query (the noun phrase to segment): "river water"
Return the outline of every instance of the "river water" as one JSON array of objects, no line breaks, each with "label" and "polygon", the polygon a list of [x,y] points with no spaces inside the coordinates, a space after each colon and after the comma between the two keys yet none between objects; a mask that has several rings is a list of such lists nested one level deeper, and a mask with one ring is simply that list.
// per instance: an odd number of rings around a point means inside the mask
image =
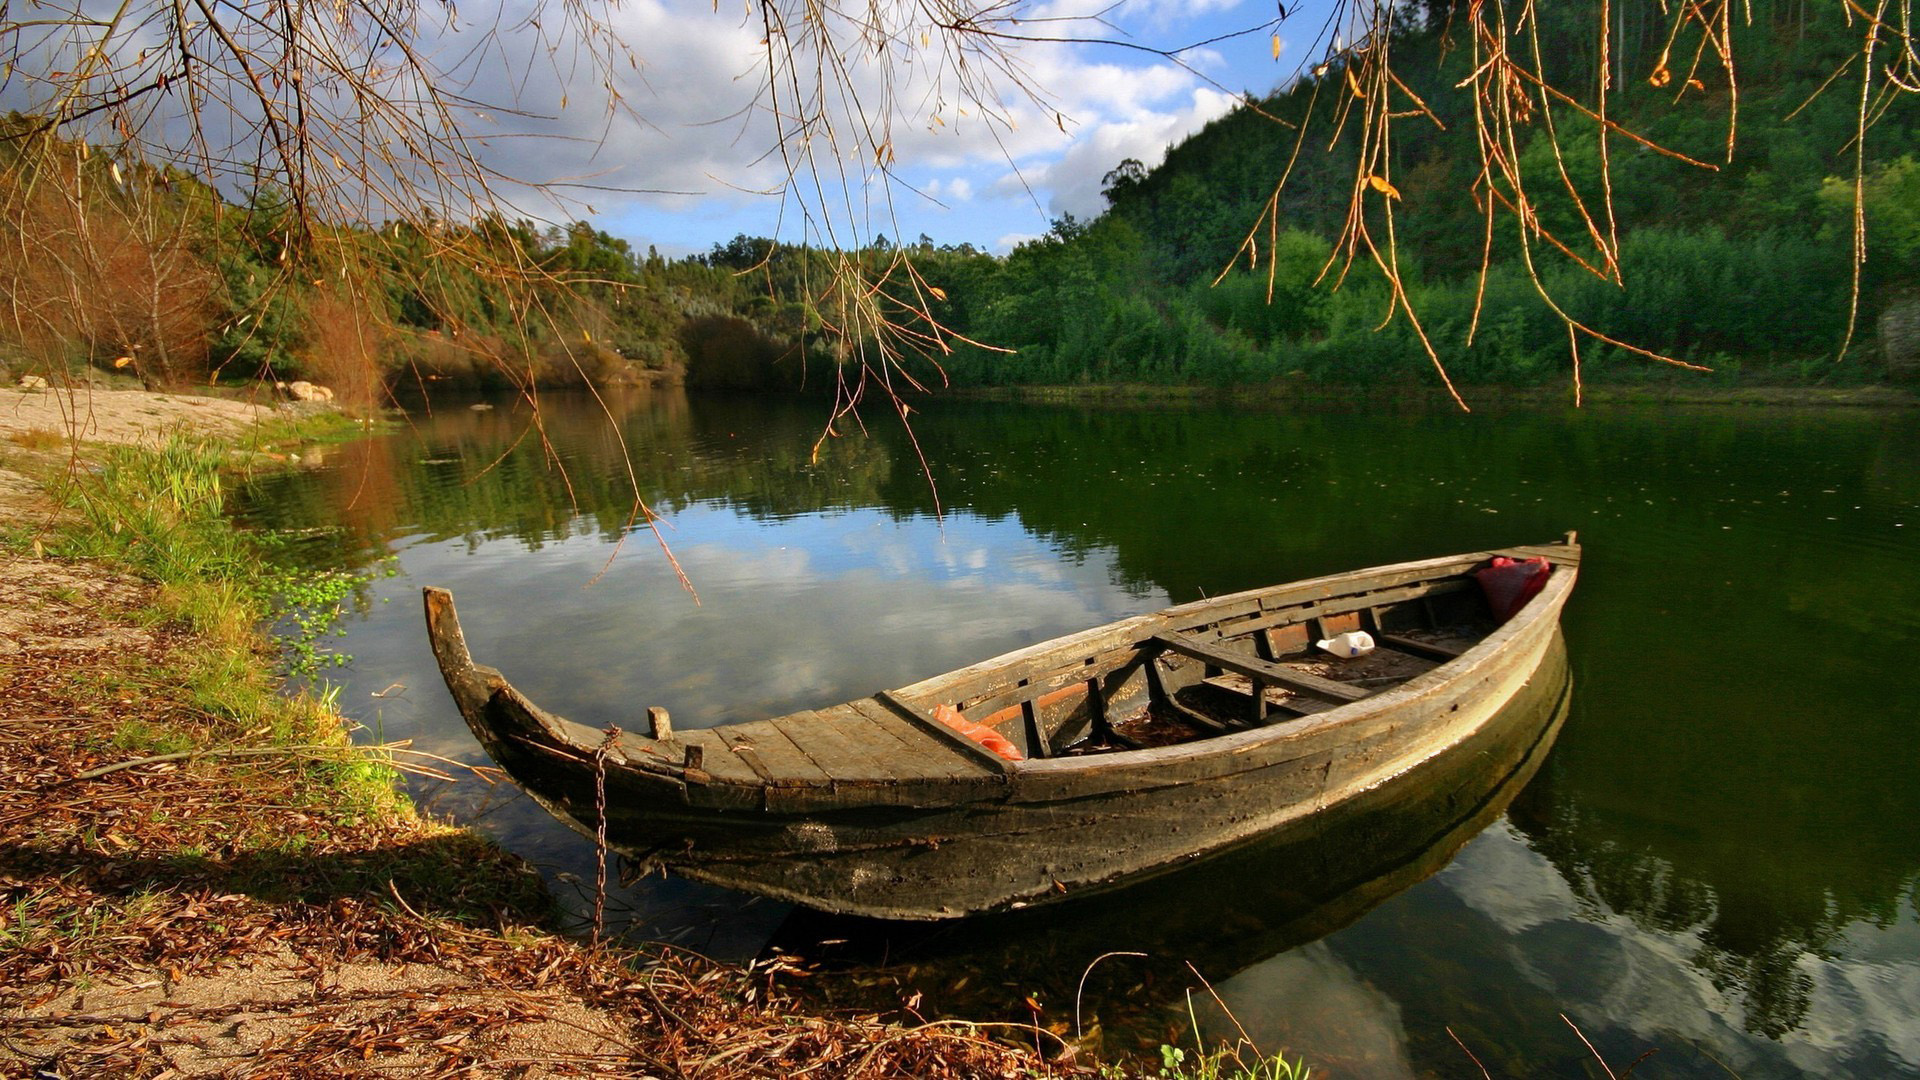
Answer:
[{"label": "river water", "polygon": [[[822,405],[631,392],[545,401],[537,427],[524,406],[436,400],[395,434],[339,446],[247,492],[245,519],[298,536],[297,550],[318,565],[379,566],[335,643],[354,660],[327,675],[365,736],[484,764],[439,681],[420,624],[418,586],[452,587],[474,652],[547,708],[596,727],[662,704],[685,727],[845,701],[1076,629],[1199,597],[1337,570],[1581,533],[1587,560],[1563,622],[1573,686],[1556,742],[1475,812],[1448,818],[1361,880],[1323,888],[1303,866],[1353,838],[1302,839],[1053,916],[922,930],[846,925],[704,886],[650,876],[613,890],[611,918],[630,932],[737,959],[775,945],[825,959],[825,999],[1071,1027],[1099,1026],[1106,1053],[1151,1052],[1161,1042],[1238,1033],[1339,1076],[1499,1075],[1600,1075],[1593,1053],[1640,1076],[1920,1076],[1920,688],[1920,416],[1903,411],[1633,406],[1456,411],[1428,405],[1259,409],[929,403],[911,416],[915,446],[886,408],[826,432]],[[581,914],[593,882],[593,848],[502,783],[413,781],[415,798],[535,861]],[[1421,819],[1410,803],[1354,827],[1374,838]],[[659,540],[636,516],[635,487],[661,519]]]}]

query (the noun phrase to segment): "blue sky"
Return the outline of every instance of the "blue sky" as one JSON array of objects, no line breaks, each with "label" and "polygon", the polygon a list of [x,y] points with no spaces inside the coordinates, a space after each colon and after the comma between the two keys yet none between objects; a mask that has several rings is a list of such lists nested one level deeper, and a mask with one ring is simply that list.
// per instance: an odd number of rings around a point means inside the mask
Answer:
[{"label": "blue sky", "polygon": [[[1230,109],[1243,92],[1267,93],[1321,54],[1329,11],[1341,0],[1303,0],[1282,11],[1269,0],[967,0],[612,0],[556,5],[543,0],[479,0],[418,8],[413,50],[437,70],[433,88],[461,100],[466,144],[496,177],[547,185],[537,189],[501,180],[489,186],[508,211],[551,223],[586,218],[606,231],[671,255],[703,251],[740,233],[854,247],[881,235],[1007,250],[1066,212],[1086,218],[1102,210],[1101,177],[1128,156],[1155,166],[1168,147]],[[171,8],[157,0],[135,0],[124,22],[118,0],[24,0],[7,75],[0,79],[0,109],[46,112],[66,89],[64,72],[91,70],[89,93],[115,96],[123,78],[148,79],[172,63]],[[366,105],[329,72],[363,71],[388,116],[423,116],[424,85],[352,6],[313,8],[305,50],[309,102],[347,120],[313,158],[344,176],[376,176],[372,186],[341,190],[331,212],[375,222],[395,214],[375,189],[408,167],[381,164],[382,147],[406,146],[409,135],[364,128],[352,117]],[[219,163],[231,196],[255,182],[253,157],[272,154],[236,65],[220,86],[216,36],[192,21],[187,27],[210,57],[193,70],[217,81],[198,98],[199,132],[213,144],[196,144],[184,119],[196,100],[176,83],[133,104],[146,156],[178,160],[197,145]],[[250,0],[237,0],[222,11],[222,28],[268,59],[281,50]],[[93,113],[79,136],[112,147],[128,129],[112,112]],[[437,212],[454,219],[481,210],[460,186],[446,187]],[[796,99],[828,122],[805,139],[794,121]],[[833,73],[815,100],[816,67]],[[941,29],[965,20],[977,30],[952,35]],[[334,66],[312,66],[315,51],[329,53]],[[802,63],[784,65],[782,42]]]},{"label": "blue sky", "polygon": [[[1270,0],[1131,0],[1106,8],[1100,0],[1043,0],[1023,5],[1005,33],[1038,39],[1011,43],[1014,65],[985,82],[979,57],[964,71],[923,49],[878,56],[862,45],[843,41],[848,83],[860,92],[862,115],[836,109],[839,155],[823,150],[816,162],[827,183],[776,194],[786,176],[778,157],[768,155],[774,123],[757,94],[766,81],[759,9],[705,0],[628,0],[610,16],[637,61],[616,82],[629,111],[610,113],[573,86],[521,82],[517,100],[529,112],[554,114],[573,141],[512,143],[503,152],[503,170],[528,178],[572,178],[579,204],[541,215],[586,217],[606,231],[671,255],[704,250],[741,232],[799,241],[863,242],[878,234],[911,240],[924,232],[938,243],[971,242],[1000,252],[1043,231],[1061,213],[1089,216],[1101,210],[1100,177],[1126,157],[1156,165],[1168,147],[1227,111],[1242,92],[1265,93],[1320,54],[1330,2],[1290,5],[1284,22]],[[894,184],[880,183],[849,145],[861,141],[860,129],[889,152]],[[1211,41],[1173,60],[1120,43],[1166,48]],[[909,20],[896,28],[908,43],[939,41]]]}]

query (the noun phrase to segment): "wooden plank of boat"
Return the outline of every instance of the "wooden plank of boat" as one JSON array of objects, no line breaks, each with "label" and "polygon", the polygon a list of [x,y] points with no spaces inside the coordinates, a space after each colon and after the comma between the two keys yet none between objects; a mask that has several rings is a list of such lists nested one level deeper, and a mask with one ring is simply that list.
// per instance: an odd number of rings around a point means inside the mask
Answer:
[{"label": "wooden plank of boat", "polygon": [[1256,611],[1326,602],[1431,580],[1454,578],[1486,563],[1491,554],[1483,552],[1470,555],[1454,556],[1322,577],[1255,590],[1246,594],[1192,602],[1163,611],[1174,629],[1191,631],[1192,627],[1244,617]]},{"label": "wooden plank of boat", "polygon": [[1174,651],[1222,669],[1244,675],[1259,683],[1276,685],[1335,701],[1358,701],[1372,692],[1251,656],[1230,652],[1181,633],[1169,631],[1155,636],[1153,640]]},{"label": "wooden plank of boat", "polygon": [[1544,557],[1552,564],[1564,566],[1578,566],[1579,559],[1577,546],[1570,555],[1568,545],[1524,545],[1501,550],[1493,554],[1517,558],[1527,558]]},{"label": "wooden plank of boat", "polygon": [[831,776],[789,740],[779,728],[766,721],[723,726],[714,733],[767,784],[776,787],[831,787]]},{"label": "wooden plank of boat", "polygon": [[[1557,641],[1557,616],[1573,585],[1580,553],[1571,537],[1562,545],[1504,549],[1496,554],[1547,553],[1557,569],[1539,596],[1496,628],[1468,577],[1496,552],[1479,552],[1333,575],[1186,604],[1048,641],[892,691],[828,708],[651,738],[643,721],[615,739],[537,709],[493,670],[472,663],[447,593],[426,593],[430,633],[441,672],[474,733],[541,803],[591,833],[596,764],[605,763],[609,843],[698,877],[838,911],[910,918],[934,918],[1057,898],[1061,891],[1099,887],[1248,839],[1261,830],[1386,783],[1468,739],[1524,686]],[[1191,742],[1128,749],[1115,738],[1104,752],[1051,756],[1042,722],[1079,727],[1143,707],[1180,713],[1178,698],[1211,671],[1246,680],[1256,726],[1203,732]],[[1394,628],[1379,640],[1435,662],[1391,665],[1389,675],[1357,687],[1292,666],[1313,632],[1361,626]],[[956,706],[1036,749],[1028,761],[1009,762],[933,718],[936,705]],[[1447,632],[1442,645],[1407,637],[1402,630]],[[1455,636],[1463,620],[1481,622],[1478,640]]]},{"label": "wooden plank of boat", "polygon": [[1314,602],[1267,607],[1187,632],[1200,637],[1236,637],[1258,631],[1351,615],[1373,608],[1407,601],[1469,590],[1473,587],[1469,582],[1456,579],[1385,588],[1353,596],[1346,596]]},{"label": "wooden plank of boat", "polygon": [[719,733],[711,730],[682,731],[675,732],[674,741],[682,746],[681,761],[687,761],[685,749],[697,748],[700,763],[697,767],[718,783],[745,786],[756,785],[761,780],[749,763],[736,754]]},{"label": "wooden plank of boat", "polygon": [[988,750],[980,744],[941,724],[919,709],[884,690],[873,698],[849,702],[848,706],[874,722],[878,728],[899,741],[909,753],[932,759],[934,768],[954,771],[957,775],[976,775],[981,771],[997,774],[1005,774],[1011,763]]},{"label": "wooden plank of boat", "polygon": [[951,703],[962,708],[969,718],[992,726],[1012,717],[1000,715],[1008,708],[1017,707],[1024,702],[1042,701],[1047,704],[1053,704],[1070,697],[1085,693],[1090,670],[1097,671],[1084,662],[1076,662],[1069,669],[1035,674],[1021,678],[1005,689],[977,698],[970,694],[961,694]]},{"label": "wooden plank of boat", "polygon": [[[876,757],[869,740],[861,737],[863,732],[850,733],[844,729],[851,726],[812,710],[803,711],[769,721],[815,761],[829,775],[831,783],[870,783],[894,778],[894,770]],[[864,718],[857,718],[861,727],[868,726]]]},{"label": "wooden plank of boat", "polygon": [[[1055,670],[1064,666],[1099,669],[1112,661],[1132,655],[1139,640],[1160,628],[1164,620],[1154,616],[1138,616],[1065,637],[1043,642],[1003,656],[893,690],[892,694],[903,701],[953,703],[970,701],[1011,688],[1030,673]],[[1084,680],[1091,673],[1083,672],[1074,681]]]},{"label": "wooden plank of boat", "polygon": [[1379,643],[1417,655],[1445,661],[1458,658],[1465,650],[1441,643],[1424,641],[1400,635],[1375,630],[1372,635]]},{"label": "wooden plank of boat", "polygon": [[876,717],[850,703],[819,710],[809,710],[768,721],[828,774],[828,783],[807,792],[783,787],[771,802],[789,808],[807,806],[827,810],[860,801],[898,807],[948,804],[971,796],[983,784],[992,785],[993,776],[883,709]]}]

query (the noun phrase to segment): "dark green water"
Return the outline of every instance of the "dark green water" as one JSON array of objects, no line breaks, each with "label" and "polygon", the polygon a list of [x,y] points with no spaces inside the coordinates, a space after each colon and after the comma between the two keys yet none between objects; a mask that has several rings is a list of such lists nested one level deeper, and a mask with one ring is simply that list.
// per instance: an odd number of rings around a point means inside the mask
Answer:
[{"label": "dark green water", "polygon": [[[1920,729],[1920,417],[1910,413],[1635,407],[1560,411],[1103,409],[934,402],[913,418],[944,515],[897,423],[876,409],[871,432],[848,422],[809,460],[825,414],[813,405],[640,395],[608,401],[548,401],[543,435],[508,405],[482,413],[444,402],[402,434],[333,449],[323,464],[260,484],[246,515],[264,526],[318,530],[301,543],[315,561],[358,563],[392,552],[400,574],[372,582],[344,640],[343,708],[373,732],[462,760],[482,760],[437,679],[419,619],[420,584],[454,588],[473,649],[543,705],[588,724],[624,722],[652,703],[692,726],[840,701],[1082,627],[1196,597],[1353,567],[1554,537],[1578,528],[1588,557],[1564,623],[1575,689],[1559,742],[1511,808],[1438,869],[1327,936],[1297,944],[1264,931],[1294,918],[1265,886],[1286,867],[1262,862],[1100,918],[1103,948],[1125,948],[1129,918],[1162,956],[1104,960],[1082,1010],[1107,1018],[1109,1049],[1156,1044],[1188,1019],[1169,951],[1188,950],[1250,1033],[1341,1076],[1480,1075],[1454,1036],[1496,1075],[1602,1075],[1562,1012],[1617,1070],[1654,1048],[1635,1076],[1920,1076]],[[856,981],[897,1002],[917,990],[1024,1020],[1036,993],[1050,1022],[1069,1021],[1086,956],[1059,954],[1051,975],[1013,969],[987,949],[969,974],[963,947],[901,940],[899,954]],[[615,898],[635,931],[738,957],[797,934],[786,908],[676,881],[644,879]],[[416,787],[429,805],[490,830],[566,884],[591,879],[591,848],[506,789],[471,782]],[[650,532],[637,528],[623,449],[701,603],[684,592]],[[1218,934],[1167,938],[1159,904],[1194,908]]]}]

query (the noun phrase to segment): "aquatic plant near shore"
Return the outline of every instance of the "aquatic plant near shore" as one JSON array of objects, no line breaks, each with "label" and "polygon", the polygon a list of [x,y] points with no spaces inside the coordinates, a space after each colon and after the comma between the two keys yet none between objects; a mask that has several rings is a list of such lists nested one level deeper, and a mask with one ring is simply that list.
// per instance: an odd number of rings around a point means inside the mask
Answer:
[{"label": "aquatic plant near shore", "polygon": [[[345,634],[338,624],[347,613],[346,602],[366,585],[379,570],[274,566],[263,572],[257,585],[273,620],[273,635],[279,647],[285,672],[291,678],[311,680],[327,667],[343,666],[352,661],[352,655],[329,648],[323,643],[331,636]],[[270,550],[277,546],[278,537],[271,534],[258,538]],[[391,556],[383,561],[387,577],[394,575]]]},{"label": "aquatic plant near shore", "polygon": [[73,532],[65,544],[65,554],[106,559],[156,581],[171,593],[176,614],[203,631],[222,623],[235,624],[225,636],[245,635],[252,625],[277,625],[286,675],[310,678],[324,666],[345,664],[351,657],[326,650],[321,644],[343,613],[341,602],[368,580],[364,573],[290,566],[273,557],[279,546],[275,538],[235,530],[225,519],[225,474],[234,461],[228,446],[177,431],[156,448],[119,447],[109,452],[99,468],[69,475],[65,501],[80,513],[87,527]]},{"label": "aquatic plant near shore", "polygon": [[[255,659],[264,644],[262,628],[282,622],[280,675],[309,678],[327,664],[346,663],[347,656],[327,652],[320,643],[341,616],[340,602],[366,579],[348,572],[286,567],[273,559],[274,542],[236,528],[225,516],[226,473],[235,462],[234,447],[220,441],[176,431],[156,448],[115,447],[96,466],[69,470],[60,493],[79,518],[51,547],[59,555],[101,560],[155,582],[158,588],[145,616],[157,623],[172,623],[206,639],[213,646],[182,658],[172,677],[191,691],[195,705],[228,719],[270,717],[275,739],[301,740],[313,724],[288,720],[271,699],[280,698],[280,684]],[[297,438],[298,428],[256,433],[256,440]]]},{"label": "aquatic plant near shore", "polygon": [[1249,1063],[1237,1049],[1223,1047],[1215,1051],[1196,1053],[1190,1061],[1184,1049],[1163,1044],[1160,1049],[1163,1063],[1158,1076],[1167,1080],[1308,1080],[1312,1071],[1305,1061],[1289,1062],[1283,1054],[1270,1057],[1257,1056]]}]

